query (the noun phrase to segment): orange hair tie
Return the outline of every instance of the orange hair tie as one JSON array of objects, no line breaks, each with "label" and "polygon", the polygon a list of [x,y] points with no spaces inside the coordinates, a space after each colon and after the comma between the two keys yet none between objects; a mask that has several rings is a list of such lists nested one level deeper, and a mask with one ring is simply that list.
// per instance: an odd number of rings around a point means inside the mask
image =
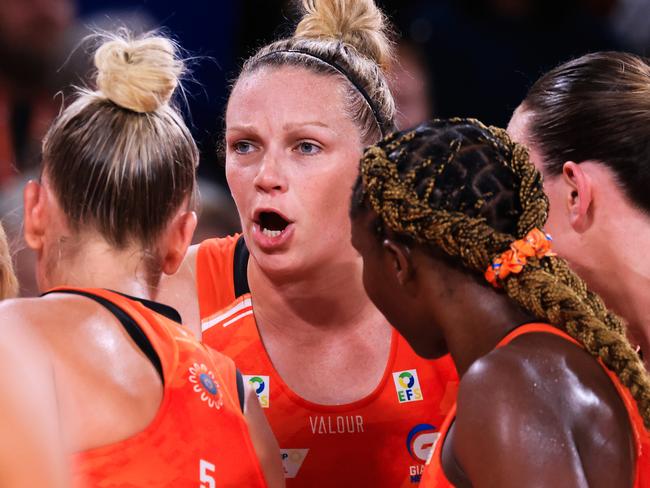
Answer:
[{"label": "orange hair tie", "polygon": [[520,273],[527,263],[527,259],[533,257],[540,259],[547,256],[555,256],[556,254],[551,251],[551,245],[552,239],[550,235],[546,234],[537,228],[534,228],[522,239],[514,241],[508,250],[504,252],[493,260],[492,264],[488,266],[484,276],[487,281],[497,288],[502,287],[497,281],[505,279],[508,275]]}]

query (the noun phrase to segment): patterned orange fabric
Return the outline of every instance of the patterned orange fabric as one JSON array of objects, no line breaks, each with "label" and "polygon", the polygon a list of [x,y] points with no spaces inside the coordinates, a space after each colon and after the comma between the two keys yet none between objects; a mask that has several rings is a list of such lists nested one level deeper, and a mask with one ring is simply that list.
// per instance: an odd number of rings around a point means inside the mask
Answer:
[{"label": "patterned orange fabric", "polygon": [[405,341],[395,331],[392,336],[390,356],[381,380],[371,395],[350,404],[332,406],[316,404],[301,397],[288,387],[274,368],[258,332],[254,310],[254,298],[247,292],[236,298],[233,277],[233,258],[237,237],[204,241],[200,248],[197,260],[197,281],[204,342],[234,359],[247,380],[255,389],[261,404],[281,447],[287,487],[388,487],[393,488],[417,486],[426,460],[438,436],[438,430],[448,410],[455,400],[457,381],[455,369],[449,356],[437,361],[424,360],[416,355]]},{"label": "patterned orange fabric", "polygon": [[73,487],[113,488],[124,487],[185,487],[189,488],[242,487],[266,487],[261,467],[250,439],[248,428],[240,407],[237,392],[235,366],[231,360],[199,343],[179,325],[163,316],[154,312],[141,303],[109,291],[98,289],[79,289],[105,298],[116,305],[133,318],[149,340],[161,360],[164,380],[163,399],[156,416],[146,429],[123,441],[78,453],[73,456]]},{"label": "patterned orange fabric", "polygon": [[552,256],[556,255],[551,251],[551,244],[552,240],[550,236],[545,234],[540,230],[536,228],[528,233],[523,239],[517,240],[512,243],[509,249],[493,260],[492,264],[485,271],[485,279],[495,287],[501,287],[497,280],[503,280],[510,274],[515,274],[520,273],[530,257],[536,257],[540,259],[546,256]]},{"label": "patterned orange fabric", "polygon": [[[609,376],[620,395],[627,409],[636,445],[637,458],[634,488],[650,488],[650,435],[646,429],[633,397],[627,388],[623,386],[617,376],[612,372],[599,360],[600,364]],[[447,479],[444,473],[441,456],[445,438],[456,415],[456,405],[454,405],[444,422],[441,431],[441,435],[433,454],[430,463],[426,468],[422,478],[421,487],[428,488],[445,488],[454,487]],[[502,347],[508,344],[521,335],[532,333],[548,333],[556,335],[582,347],[577,341],[564,332],[548,324],[533,323],[520,326],[512,331],[500,341],[497,347]]]}]

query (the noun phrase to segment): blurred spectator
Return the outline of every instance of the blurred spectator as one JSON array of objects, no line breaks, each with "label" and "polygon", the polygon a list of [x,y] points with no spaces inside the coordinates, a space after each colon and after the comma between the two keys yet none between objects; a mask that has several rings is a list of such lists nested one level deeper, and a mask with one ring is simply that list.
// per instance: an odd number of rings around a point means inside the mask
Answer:
[{"label": "blurred spectator", "polygon": [[627,49],[636,53],[646,56],[650,56],[650,0],[618,0],[612,10],[610,17],[611,24],[616,34],[622,39]]},{"label": "blurred spectator", "polygon": [[399,129],[405,129],[416,125],[432,117],[434,108],[430,98],[431,86],[431,77],[423,55],[419,50],[418,46],[405,40],[401,40],[396,47],[396,58],[388,73],[389,84],[395,100],[397,112],[396,117],[396,124]]},{"label": "blurred spectator", "polygon": [[53,97],[57,89],[57,70],[65,58],[65,35],[74,18],[75,8],[72,0],[3,0],[0,4],[0,188],[8,183],[16,173],[37,166],[39,161],[40,141],[57,109]]},{"label": "blurred spectator", "polygon": [[542,72],[572,57],[596,50],[618,49],[621,45],[609,27],[607,19],[601,16],[604,9],[602,0],[421,0],[406,2],[390,2],[400,31],[407,37],[420,45],[435,76],[432,96],[439,116],[473,116],[491,124],[506,125],[512,111],[524,97],[528,87]]},{"label": "blurred spectator", "polygon": [[193,243],[199,243],[206,239],[216,237],[224,237],[240,231],[240,222],[236,207],[230,195],[224,187],[204,179],[199,179],[198,183],[200,196],[199,214],[198,225],[193,238]]}]

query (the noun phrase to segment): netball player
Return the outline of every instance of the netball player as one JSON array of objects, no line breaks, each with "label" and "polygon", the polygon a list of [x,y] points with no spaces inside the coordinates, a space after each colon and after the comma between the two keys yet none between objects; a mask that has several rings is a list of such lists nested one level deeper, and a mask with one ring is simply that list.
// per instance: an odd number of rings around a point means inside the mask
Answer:
[{"label": "netball player", "polygon": [[650,296],[646,291],[650,286],[650,261],[644,253],[650,242],[650,131],[648,123],[650,112],[650,66],[647,60],[626,53],[604,52],[590,54],[564,64],[546,74],[537,81],[513,116],[508,129],[513,139],[526,145],[529,149],[532,161],[544,177],[544,187],[550,201],[548,228],[555,238],[555,248],[596,292],[602,296],[608,306],[627,320],[629,339],[647,356],[650,351]]},{"label": "netball player", "polygon": [[199,307],[203,342],[233,357],[256,391],[280,445],[289,486],[411,486],[419,483],[420,473],[455,390],[455,374],[448,358],[436,363],[419,358],[366,297],[361,280],[361,260],[350,244],[348,203],[363,147],[393,129],[394,104],[382,70],[391,56],[383,16],[371,0],[318,0],[304,2],[304,15],[293,36],[265,46],[246,62],[229,98],[226,116],[226,175],[241,218],[243,235],[206,241],[189,253],[185,269],[163,284],[165,300],[180,307],[189,318]]},{"label": "netball player", "polygon": [[545,486],[580,487],[647,486],[646,466],[650,440],[643,424],[650,425],[650,381],[642,364],[622,332],[621,323],[551,249],[551,239],[542,232],[547,216],[547,200],[542,190],[541,178],[528,159],[524,148],[511,142],[504,130],[486,127],[472,119],[436,120],[390,136],[365,151],[352,205],[353,243],[364,258],[364,283],[370,297],[422,357],[438,357],[449,350],[461,376],[457,405],[448,418],[421,486],[498,487]]},{"label": "netball player", "polygon": [[[277,448],[254,395],[248,399],[232,360],[196,342],[180,325],[180,315],[169,307],[153,301],[161,273],[173,273],[182,262],[197,220],[192,210],[198,150],[178,110],[169,102],[183,72],[183,62],[176,57],[174,44],[160,36],[132,39],[125,36],[105,41],[95,53],[98,91],[83,90],[55,121],[44,140],[42,181],[28,183],[24,193],[26,243],[37,253],[38,284],[46,293],[41,298],[10,301],[0,306],[1,324],[18,324],[30,333],[43,354],[35,355],[36,389],[53,392],[42,412],[56,411],[63,443],[73,455],[72,476],[73,486],[253,486],[284,486]],[[29,469],[37,471],[41,468],[36,458]],[[24,377],[34,378],[34,371],[27,370]]]}]

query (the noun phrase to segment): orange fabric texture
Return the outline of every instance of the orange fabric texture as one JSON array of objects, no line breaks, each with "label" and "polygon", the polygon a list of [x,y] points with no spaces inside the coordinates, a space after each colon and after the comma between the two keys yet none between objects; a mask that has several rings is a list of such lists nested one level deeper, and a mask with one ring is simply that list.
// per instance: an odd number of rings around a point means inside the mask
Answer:
[{"label": "orange fabric texture", "polygon": [[546,256],[553,256],[556,254],[551,251],[551,244],[552,240],[550,236],[535,228],[528,233],[523,239],[517,240],[512,243],[509,249],[496,258],[492,262],[485,272],[485,279],[495,287],[501,287],[497,280],[503,280],[510,274],[516,274],[521,272],[523,268],[527,263],[527,258],[534,257],[540,259]]},{"label": "orange fabric texture", "polygon": [[[650,436],[646,429],[633,397],[627,388],[623,386],[617,376],[605,367],[599,359],[600,364],[609,376],[620,395],[628,412],[633,433],[636,443],[637,461],[634,488],[650,488]],[[456,405],[454,405],[443,425],[439,442],[437,443],[429,465],[426,468],[422,478],[421,487],[430,488],[442,488],[453,487],[444,474],[441,457],[444,440],[456,415]],[[497,348],[505,346],[521,335],[532,333],[550,333],[563,338],[581,347],[580,343],[564,332],[548,324],[530,323],[519,327],[512,331],[498,343]]]},{"label": "orange fabric texture", "polygon": [[161,360],[164,379],[163,399],[156,416],[146,429],[123,441],[78,453],[73,456],[73,487],[190,487],[194,488],[235,487],[266,487],[260,464],[251,442],[246,422],[240,408],[237,392],[235,366],[230,359],[200,344],[178,324],[151,310],[141,303],[109,291],[98,289],[84,289],[112,302],[133,318],[149,340]]},{"label": "orange fabric texture", "polygon": [[436,361],[429,361],[418,357],[397,333],[393,333],[389,360],[380,383],[370,395],[351,404],[333,406],[319,405],[303,399],[290,389],[275,370],[259,335],[254,313],[254,300],[249,293],[235,298],[233,275],[233,256],[237,237],[204,241],[200,248],[197,259],[197,281],[204,342],[233,358],[249,383],[254,387],[281,448],[287,487],[335,486],[340,487],[417,487],[425,463],[446,413],[455,400],[457,381],[455,369],[449,357]]}]

